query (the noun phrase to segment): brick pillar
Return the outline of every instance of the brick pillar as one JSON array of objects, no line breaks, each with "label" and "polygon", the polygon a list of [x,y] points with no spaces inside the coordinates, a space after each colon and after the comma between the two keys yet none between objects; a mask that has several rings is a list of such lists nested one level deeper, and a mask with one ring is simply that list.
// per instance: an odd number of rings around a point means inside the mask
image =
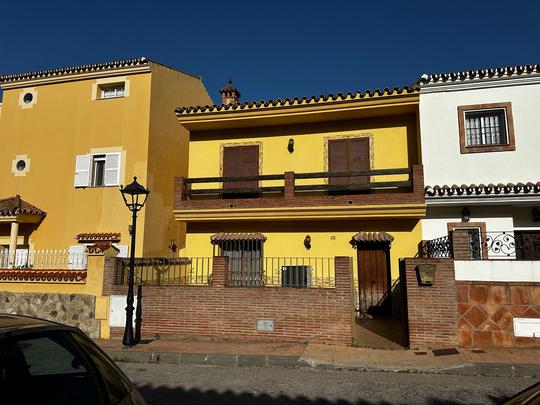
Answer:
[{"label": "brick pillar", "polygon": [[174,201],[177,202],[184,201],[189,199],[187,195],[186,194],[186,190],[187,192],[188,188],[185,182],[185,178],[180,176],[181,177],[175,177],[174,180]]},{"label": "brick pillar", "polygon": [[294,198],[295,196],[295,173],[293,172],[285,172],[284,175],[284,198],[288,199],[290,198]]},{"label": "brick pillar", "polygon": [[453,257],[457,260],[470,260],[472,257],[470,247],[469,235],[467,230],[463,229],[459,229],[448,232],[452,240]]},{"label": "brick pillar", "polygon": [[420,194],[424,197],[424,179],[423,166],[421,165],[413,165],[412,167],[412,171],[411,176],[412,174],[413,192],[416,194]]},{"label": "brick pillar", "polygon": [[337,340],[347,344],[350,344],[353,335],[354,315],[354,311],[352,299],[353,289],[353,280],[352,276],[353,269],[351,257],[341,256],[336,256],[334,260],[336,292],[336,298],[338,301],[338,308],[341,307],[340,311],[342,315],[341,326],[337,332],[338,333]]},{"label": "brick pillar", "polygon": [[226,287],[226,283],[229,264],[228,256],[213,256],[212,279],[212,287],[222,288]]}]

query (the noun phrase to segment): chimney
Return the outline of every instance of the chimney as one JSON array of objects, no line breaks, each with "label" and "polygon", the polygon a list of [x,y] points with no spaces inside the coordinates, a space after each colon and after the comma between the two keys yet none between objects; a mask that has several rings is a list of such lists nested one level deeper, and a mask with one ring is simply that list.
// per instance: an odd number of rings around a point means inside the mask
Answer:
[{"label": "chimney", "polygon": [[227,84],[223,87],[220,90],[222,105],[237,105],[241,96],[239,92],[233,84],[231,78],[230,78]]}]

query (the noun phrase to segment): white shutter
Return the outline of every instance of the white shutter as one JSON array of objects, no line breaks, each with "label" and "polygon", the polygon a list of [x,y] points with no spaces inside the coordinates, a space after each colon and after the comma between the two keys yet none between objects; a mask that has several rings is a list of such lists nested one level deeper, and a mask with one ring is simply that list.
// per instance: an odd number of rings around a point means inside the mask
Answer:
[{"label": "white shutter", "polygon": [[120,181],[120,153],[118,152],[116,153],[107,153],[105,162],[104,185],[107,186],[114,186],[119,185]]},{"label": "white shutter", "polygon": [[88,187],[90,184],[91,155],[76,155],[76,162],[75,173],[74,186],[76,187]]}]

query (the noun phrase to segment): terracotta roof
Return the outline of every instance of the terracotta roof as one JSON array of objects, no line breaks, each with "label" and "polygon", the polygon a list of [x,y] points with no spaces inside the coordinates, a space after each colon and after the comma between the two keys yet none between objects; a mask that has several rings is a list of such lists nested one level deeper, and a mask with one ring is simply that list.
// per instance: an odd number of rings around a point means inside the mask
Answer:
[{"label": "terracotta roof", "polygon": [[356,243],[360,242],[364,243],[369,242],[386,242],[390,243],[394,240],[393,236],[385,232],[360,232],[352,237],[352,242]]},{"label": "terracotta roof", "polygon": [[426,186],[424,191],[426,197],[441,197],[464,196],[493,195],[513,195],[540,194],[540,181],[535,183],[530,182],[526,183],[519,182],[515,184],[511,183],[504,184],[500,183],[496,185],[491,183],[487,185],[481,184],[477,185],[473,184],[468,185],[464,184],[460,186],[454,184],[450,186],[444,185]]},{"label": "terracotta roof", "polygon": [[19,194],[14,197],[0,199],[0,216],[13,216],[21,214],[34,215],[46,216],[46,212],[27,202],[21,199]]},{"label": "terracotta roof", "polygon": [[412,86],[418,85],[421,86],[429,84],[459,82],[485,79],[509,77],[516,77],[540,73],[540,64],[531,64],[527,65],[522,65],[502,67],[481,69],[448,73],[428,74],[423,74]]},{"label": "terracotta roof", "polygon": [[4,75],[0,76],[0,83],[6,83],[23,80],[47,78],[47,77],[60,76],[93,72],[98,71],[111,70],[135,66],[148,65],[149,61],[146,57],[140,57],[140,58],[120,60],[95,64],[90,64],[53,69],[24,73]]},{"label": "terracotta roof", "polygon": [[79,242],[88,241],[106,241],[119,242],[121,238],[121,233],[81,233],[76,235],[75,240],[76,238]]},{"label": "terracotta roof", "polygon": [[233,105],[223,105],[180,107],[175,110],[177,116],[193,114],[211,113],[229,111],[245,111],[296,106],[325,103],[350,102],[378,97],[402,95],[412,94],[417,92],[417,87],[408,86],[406,87],[395,87],[391,89],[385,88],[381,91],[380,89],[353,92],[332,94],[289,99],[291,98],[252,102],[246,102]]},{"label": "terracotta roof", "polygon": [[233,241],[237,240],[240,241],[247,240],[262,241],[266,241],[267,238],[263,234],[258,232],[250,233],[225,233],[221,232],[215,234],[210,237],[212,244],[216,244],[217,242],[224,241]]}]

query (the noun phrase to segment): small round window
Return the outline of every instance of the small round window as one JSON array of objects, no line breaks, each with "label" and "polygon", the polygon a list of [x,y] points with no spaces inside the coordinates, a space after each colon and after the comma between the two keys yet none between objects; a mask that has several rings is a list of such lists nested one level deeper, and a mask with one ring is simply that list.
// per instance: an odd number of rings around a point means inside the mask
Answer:
[{"label": "small round window", "polygon": [[23,160],[18,160],[16,164],[16,169],[19,171],[23,171],[26,167],[26,162]]},{"label": "small round window", "polygon": [[23,97],[23,99],[24,103],[28,104],[32,102],[33,98],[33,97],[32,93],[25,93]]}]

